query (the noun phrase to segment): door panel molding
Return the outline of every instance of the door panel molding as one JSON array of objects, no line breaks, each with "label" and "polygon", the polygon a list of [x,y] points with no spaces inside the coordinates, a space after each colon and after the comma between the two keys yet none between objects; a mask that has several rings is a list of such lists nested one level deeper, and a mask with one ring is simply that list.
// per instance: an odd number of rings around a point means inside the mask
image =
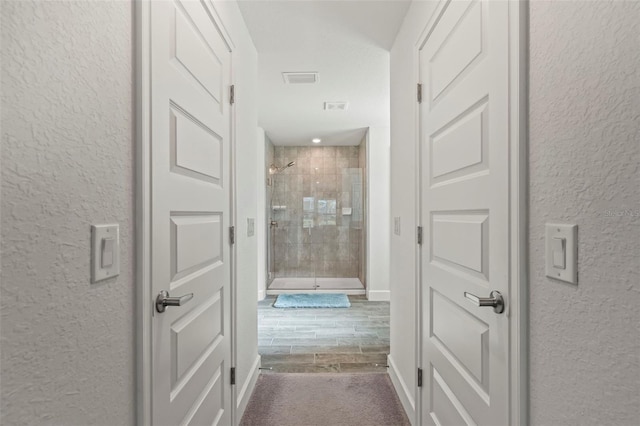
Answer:
[{"label": "door panel molding", "polygon": [[[155,313],[151,276],[151,68],[151,0],[134,0],[135,66],[135,82],[136,158],[135,162],[136,282],[136,424],[145,426],[152,424],[152,320]],[[222,370],[213,375],[195,401],[190,401],[191,408],[186,415],[190,422],[208,418],[216,414],[205,412],[214,405],[203,403],[221,398],[222,386],[227,386],[229,368],[235,364],[235,301],[234,286],[235,273],[232,269],[230,291],[231,313],[231,354],[230,365],[222,364]],[[213,87],[206,81],[202,81],[203,75],[193,62],[184,39],[178,40],[178,36],[194,38],[206,44],[201,33],[186,34],[189,26],[182,26],[180,34],[174,34],[174,66],[198,83],[198,90],[213,96],[223,108],[228,99],[227,87]],[[181,155],[181,146],[176,146],[172,153],[172,172],[184,175],[185,179],[200,180],[205,184],[223,185],[220,171],[222,164],[204,166],[200,159]],[[206,124],[186,113],[181,131],[195,132],[197,148],[206,152],[216,152],[221,148],[215,144],[220,137]],[[230,52],[230,84],[233,84],[233,53],[235,46],[230,35],[211,0],[202,0],[201,4],[206,14],[199,16],[198,20],[211,20],[223,44],[219,46]],[[206,259],[201,268],[190,269],[173,280],[170,290],[187,292],[191,286],[198,286],[203,276],[217,273],[218,261]],[[210,342],[201,342],[200,353],[190,355],[194,362],[176,369],[174,376],[177,386],[193,370],[199,369],[204,354],[212,352],[221,336]],[[229,139],[231,148],[235,145],[235,108],[229,108]],[[236,422],[236,388],[229,388],[231,421]],[[233,224],[235,191],[230,192],[228,223]],[[218,300],[214,296],[204,302],[195,313],[202,314]],[[230,167],[229,182],[224,183],[229,186],[234,180],[233,156],[225,166]],[[233,267],[236,251],[231,247],[225,267]],[[188,316],[174,320],[173,325],[179,326]],[[171,212],[184,222],[182,212]],[[203,215],[219,214],[213,211],[199,212]],[[189,215],[195,215],[195,219],[206,219],[191,211]],[[226,229],[221,229],[222,234],[226,236]],[[178,108],[179,113],[187,112]],[[179,369],[183,374],[179,379]]]},{"label": "door panel molding", "polygon": [[[509,127],[508,131],[509,203],[508,279],[510,283],[506,314],[510,318],[509,337],[509,358],[507,362],[509,370],[509,425],[526,425],[529,419],[528,382],[528,267],[527,263],[528,201],[527,173],[528,113],[528,0],[508,0],[509,39],[508,44],[508,107]],[[416,187],[419,201],[417,205],[418,225],[425,227],[433,226],[431,215],[422,206],[422,192],[428,188],[443,191],[453,190],[459,183],[491,173],[485,140],[468,140],[463,143],[476,151],[456,162],[440,163],[435,167],[427,167],[421,163],[426,148],[433,155],[446,154],[446,147],[437,145],[453,131],[465,132],[472,126],[476,127],[485,123],[489,112],[487,99],[477,96],[477,91],[468,97],[469,106],[456,117],[436,116],[441,128],[425,142],[421,122],[421,109],[441,108],[447,95],[465,89],[464,79],[471,72],[484,72],[480,63],[487,51],[486,36],[482,27],[483,35],[479,47],[469,48],[467,60],[462,64],[452,80],[436,87],[441,90],[423,95],[427,101],[416,105],[416,161],[418,168]],[[434,421],[423,418],[423,397],[426,387],[438,385],[430,397],[443,399],[449,406],[440,408],[458,416],[467,424],[473,421],[459,401],[453,400],[454,395],[438,371],[433,372],[441,360],[435,366],[423,363],[430,355],[424,352],[424,339],[434,339],[432,330],[425,330],[423,317],[434,313],[424,311],[421,303],[427,296],[421,284],[424,276],[425,246],[417,246],[416,292],[418,301],[417,354],[417,366],[425,371],[425,385],[416,389],[416,412],[417,424],[426,424]],[[465,8],[464,12],[453,26],[468,25],[472,12],[478,16],[478,4],[441,0],[430,17],[415,45],[415,59],[420,58],[420,52],[441,22],[449,6]],[[430,251],[431,260],[448,272],[470,281],[469,272],[476,272],[475,281],[478,286],[488,285],[476,268],[460,267],[458,263],[443,262]],[[444,211],[445,216],[458,210],[465,213],[473,201],[469,204],[455,202]],[[420,60],[416,60],[417,83],[433,85],[431,80],[421,81]],[[484,9],[480,15],[482,26],[486,25],[486,15]],[[482,311],[479,321],[491,317],[488,312]],[[471,377],[478,379],[468,370],[462,372]],[[478,259],[464,259],[474,261],[473,266],[478,266]],[[450,40],[452,34],[446,33],[443,38]],[[442,296],[451,297],[449,291]],[[474,383],[483,389],[481,382]],[[450,355],[456,354],[449,348]],[[440,54],[440,48],[433,57]],[[434,380],[436,374],[441,380]]]}]

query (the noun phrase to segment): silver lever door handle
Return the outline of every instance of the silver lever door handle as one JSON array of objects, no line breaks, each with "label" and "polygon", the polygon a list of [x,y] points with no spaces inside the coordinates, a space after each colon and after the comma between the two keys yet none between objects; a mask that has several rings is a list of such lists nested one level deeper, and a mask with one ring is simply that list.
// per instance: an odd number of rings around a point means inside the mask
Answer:
[{"label": "silver lever door handle", "polygon": [[479,307],[494,307],[494,312],[499,314],[504,312],[505,306],[503,297],[500,292],[494,290],[490,294],[490,298],[482,298],[467,292],[464,292],[464,296],[472,302]]},{"label": "silver lever door handle", "polygon": [[163,289],[159,293],[156,299],[156,308],[157,312],[162,313],[165,311],[167,306],[182,306],[193,298],[193,292],[182,296],[176,297],[169,297],[169,293]]}]

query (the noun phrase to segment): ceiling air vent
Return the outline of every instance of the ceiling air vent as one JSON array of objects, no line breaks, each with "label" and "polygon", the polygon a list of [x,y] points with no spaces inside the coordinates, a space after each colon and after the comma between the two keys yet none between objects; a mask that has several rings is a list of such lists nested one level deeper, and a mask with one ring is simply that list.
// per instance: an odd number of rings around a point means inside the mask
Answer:
[{"label": "ceiling air vent", "polygon": [[324,105],[324,110],[331,111],[345,111],[348,109],[349,103],[344,101],[335,101],[333,102],[325,102]]},{"label": "ceiling air vent", "polygon": [[318,72],[283,72],[282,74],[285,83],[290,84],[312,84],[317,82],[319,77]]}]

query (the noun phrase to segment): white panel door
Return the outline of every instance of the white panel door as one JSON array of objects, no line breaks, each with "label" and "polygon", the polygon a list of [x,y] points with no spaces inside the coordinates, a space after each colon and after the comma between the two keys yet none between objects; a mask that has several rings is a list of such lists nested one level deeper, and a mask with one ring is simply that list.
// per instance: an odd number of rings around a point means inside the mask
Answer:
[{"label": "white panel door", "polygon": [[509,425],[509,306],[504,313],[496,313],[492,307],[478,307],[464,293],[488,298],[493,290],[499,291],[508,300],[509,290],[509,211],[509,36],[508,5],[507,1],[473,0],[469,1],[450,1],[440,9],[440,14],[420,51],[420,77],[423,89],[423,99],[420,107],[421,147],[422,223],[425,237],[422,252],[422,357],[423,379],[421,416],[423,424],[454,425]]},{"label": "white panel door", "polygon": [[152,323],[152,425],[229,425],[231,412],[230,358],[230,249],[228,235],[230,204],[230,113],[227,94],[230,82],[230,52],[207,8],[199,1],[163,0],[150,2],[151,13],[151,276],[153,296],[165,290],[173,297],[193,294],[193,298],[180,306],[169,306],[164,313],[154,312]]}]

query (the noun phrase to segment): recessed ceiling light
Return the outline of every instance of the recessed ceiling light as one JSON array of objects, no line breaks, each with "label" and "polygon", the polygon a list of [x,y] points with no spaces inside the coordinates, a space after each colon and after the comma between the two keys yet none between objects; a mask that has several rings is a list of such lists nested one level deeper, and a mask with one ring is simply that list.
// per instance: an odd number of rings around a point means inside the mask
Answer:
[{"label": "recessed ceiling light", "polygon": [[318,143],[322,142],[321,141],[321,139],[319,138],[315,138],[311,140],[313,141],[312,142],[317,144]]}]

